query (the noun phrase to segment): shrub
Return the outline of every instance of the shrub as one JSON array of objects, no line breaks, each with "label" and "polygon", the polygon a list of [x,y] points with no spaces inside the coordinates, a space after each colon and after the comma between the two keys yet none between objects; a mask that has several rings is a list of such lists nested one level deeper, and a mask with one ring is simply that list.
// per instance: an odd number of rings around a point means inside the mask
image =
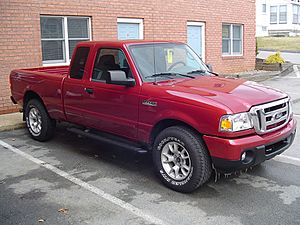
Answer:
[{"label": "shrub", "polygon": [[267,57],[267,59],[265,61],[266,64],[274,64],[279,63],[281,64],[285,62],[285,60],[281,57],[280,52],[278,52],[274,54]]}]

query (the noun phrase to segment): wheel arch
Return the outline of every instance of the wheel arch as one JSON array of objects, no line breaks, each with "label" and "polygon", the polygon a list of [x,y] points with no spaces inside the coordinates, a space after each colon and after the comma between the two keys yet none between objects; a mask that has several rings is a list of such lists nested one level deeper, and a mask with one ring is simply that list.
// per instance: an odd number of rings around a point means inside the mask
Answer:
[{"label": "wheel arch", "polygon": [[[41,97],[35,92],[31,90],[29,90],[25,92],[23,99],[23,111],[24,111],[27,104],[31,99],[35,99],[39,100],[44,107],[45,107],[44,103]],[[23,121],[25,121],[25,113],[23,113]]]},{"label": "wheel arch", "polygon": [[183,121],[176,119],[164,119],[159,121],[154,125],[154,126],[151,131],[149,140],[150,146],[153,146],[154,141],[157,135],[163,130],[169,127],[174,126],[181,126],[189,128],[191,130],[197,134],[198,134],[201,136],[203,135],[195,128],[191,125]]}]

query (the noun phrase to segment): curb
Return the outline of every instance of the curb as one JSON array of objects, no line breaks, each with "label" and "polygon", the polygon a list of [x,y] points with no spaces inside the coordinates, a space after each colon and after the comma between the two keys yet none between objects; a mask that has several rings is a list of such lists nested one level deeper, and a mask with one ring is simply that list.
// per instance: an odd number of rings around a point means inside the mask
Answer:
[{"label": "curb", "polygon": [[25,127],[25,122],[20,123],[14,124],[12,125],[0,126],[0,132],[6,131],[10,131],[23,128]]},{"label": "curb", "polygon": [[259,74],[235,75],[227,75],[224,77],[234,78],[238,78],[247,80],[252,81],[258,82],[262,82],[272,78],[281,76],[285,76],[293,72],[293,64],[287,63],[289,64],[285,64],[282,71],[276,71],[264,74]]},{"label": "curb", "polygon": [[26,127],[25,126],[25,122],[23,121],[22,114],[20,113],[11,113],[7,114],[4,114],[0,115],[0,131],[9,131],[18,129]]},{"label": "curb", "polygon": [[259,47],[258,51],[265,51],[274,52],[289,53],[300,53],[300,51],[298,50],[280,50],[272,49],[264,48],[266,49],[260,48]]}]

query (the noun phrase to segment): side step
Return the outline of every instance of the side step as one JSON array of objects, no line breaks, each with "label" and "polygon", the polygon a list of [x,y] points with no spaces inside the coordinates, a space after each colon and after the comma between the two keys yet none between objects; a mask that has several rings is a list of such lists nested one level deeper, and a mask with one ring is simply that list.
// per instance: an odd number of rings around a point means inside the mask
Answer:
[{"label": "side step", "polygon": [[138,146],[135,142],[131,142],[125,139],[108,134],[99,132],[97,131],[94,132],[89,130],[88,131],[77,128],[71,127],[72,128],[67,128],[67,130],[73,133],[83,136],[103,142],[117,146],[123,148],[142,154],[144,154],[148,152],[148,150],[139,145]]}]

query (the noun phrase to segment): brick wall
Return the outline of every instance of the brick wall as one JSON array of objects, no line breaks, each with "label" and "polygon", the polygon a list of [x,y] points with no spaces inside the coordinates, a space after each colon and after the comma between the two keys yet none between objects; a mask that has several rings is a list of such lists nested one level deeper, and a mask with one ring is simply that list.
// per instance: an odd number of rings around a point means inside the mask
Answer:
[{"label": "brick wall", "polygon": [[[134,18],[144,18],[144,39],[155,40],[174,40],[186,42],[186,26],[188,21],[205,22],[206,26],[205,49],[205,56],[206,62],[212,64],[215,71],[223,73],[235,72],[254,69],[255,65],[255,0],[249,0],[243,1],[235,0],[229,1],[213,0],[209,1],[175,0],[167,0],[163,1],[155,0],[112,0],[108,1],[88,0],[61,0],[57,1],[53,0],[44,1],[32,0],[0,0],[0,114],[18,110],[10,101],[9,74],[12,69],[41,66],[42,64],[40,33],[40,14],[48,15],[81,16],[90,16],[92,19],[92,40],[98,40],[117,39],[117,17]],[[235,23],[244,24],[244,53],[242,57],[222,57],[222,23]]]}]

